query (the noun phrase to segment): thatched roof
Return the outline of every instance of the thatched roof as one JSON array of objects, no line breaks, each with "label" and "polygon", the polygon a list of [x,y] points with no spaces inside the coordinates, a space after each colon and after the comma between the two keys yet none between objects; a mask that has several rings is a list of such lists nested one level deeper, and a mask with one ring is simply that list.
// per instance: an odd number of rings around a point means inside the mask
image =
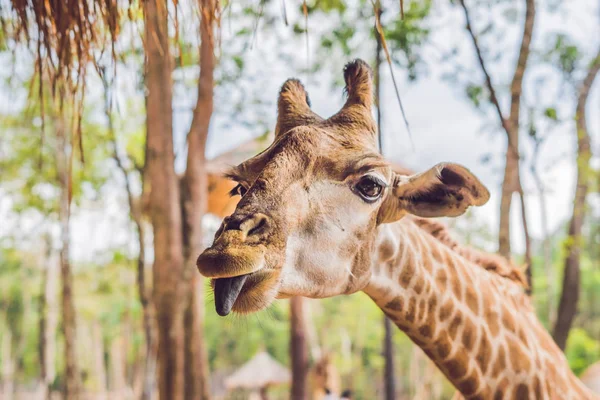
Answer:
[{"label": "thatched roof", "polygon": [[227,171],[228,168],[235,166],[261,152],[271,144],[273,140],[273,133],[271,132],[266,134],[252,139],[211,159],[206,162],[206,167],[209,174],[222,174]]},{"label": "thatched roof", "polygon": [[291,380],[291,374],[289,370],[264,351],[261,351],[250,360],[242,366],[225,380],[225,385],[229,390],[238,388],[249,389],[258,389],[272,385],[289,383]]}]

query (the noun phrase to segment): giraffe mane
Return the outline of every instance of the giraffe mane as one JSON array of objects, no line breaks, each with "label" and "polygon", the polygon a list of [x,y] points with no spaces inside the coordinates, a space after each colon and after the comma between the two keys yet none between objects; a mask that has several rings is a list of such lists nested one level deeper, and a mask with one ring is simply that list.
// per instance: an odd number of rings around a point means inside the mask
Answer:
[{"label": "giraffe mane", "polygon": [[417,217],[412,217],[413,221],[422,229],[429,233],[443,244],[462,256],[488,271],[514,282],[526,289],[528,288],[527,281],[523,269],[498,254],[493,254],[482,251],[469,246],[463,246],[453,239],[447,226],[439,221]]}]

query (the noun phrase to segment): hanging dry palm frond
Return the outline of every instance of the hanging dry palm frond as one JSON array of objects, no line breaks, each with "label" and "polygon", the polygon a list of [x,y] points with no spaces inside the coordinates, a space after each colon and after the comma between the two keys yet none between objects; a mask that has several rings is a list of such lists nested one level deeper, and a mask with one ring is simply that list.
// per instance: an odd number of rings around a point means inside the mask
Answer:
[{"label": "hanging dry palm frond", "polygon": [[[0,0],[0,27],[5,37],[27,45],[34,51],[35,63],[34,73],[36,79],[32,80],[32,88],[37,85],[41,107],[42,131],[42,144],[44,136],[45,125],[44,94],[50,92],[61,110],[66,101],[72,104],[72,146],[78,148],[81,161],[84,162],[83,145],[83,136],[81,130],[85,84],[85,74],[89,62],[94,60],[94,52],[104,53],[108,43],[112,57],[116,58],[114,46],[119,30],[120,7],[117,0]],[[131,7],[131,3],[127,2],[123,8]],[[48,83],[51,88],[45,88]]]},{"label": "hanging dry palm frond", "polygon": [[[381,14],[380,5],[375,0],[371,0],[374,12],[376,33],[379,39],[387,61],[393,85],[400,109],[408,134],[413,150],[414,150],[414,144],[409,124],[405,112],[396,81],[393,68],[392,60],[383,29],[380,18]],[[403,5],[401,1],[401,14],[403,19]]]},{"label": "hanging dry palm frond", "polygon": [[[30,44],[37,55],[36,71],[40,79],[45,73],[50,79],[52,93],[56,94],[58,84],[66,84],[65,89],[75,91],[84,76],[87,63],[92,57],[92,51],[98,48],[102,49],[105,43],[111,43],[111,50],[114,56],[114,42],[118,33],[119,23],[119,8],[116,0],[11,0],[0,2],[0,16],[2,28],[7,37]],[[105,40],[108,34],[111,40]]]}]

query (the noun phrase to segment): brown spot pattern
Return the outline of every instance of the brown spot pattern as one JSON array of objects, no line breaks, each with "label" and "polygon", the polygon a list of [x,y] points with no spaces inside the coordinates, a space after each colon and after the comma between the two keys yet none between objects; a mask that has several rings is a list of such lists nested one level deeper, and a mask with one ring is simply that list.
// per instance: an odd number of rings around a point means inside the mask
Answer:
[{"label": "brown spot pattern", "polygon": [[518,373],[521,372],[525,372],[530,371],[531,363],[527,354],[523,350],[521,346],[513,340],[508,340],[508,349],[509,355],[513,370]]},{"label": "brown spot pattern", "polygon": [[509,310],[505,307],[503,307],[502,318],[502,322],[506,330],[513,332],[515,331],[515,321]]},{"label": "brown spot pattern", "polygon": [[479,304],[478,295],[474,288],[472,286],[468,285],[466,287],[466,302],[468,306],[475,315],[479,315]]},{"label": "brown spot pattern", "polygon": [[410,283],[414,275],[415,271],[415,267],[413,261],[415,260],[409,260],[403,267],[402,271],[400,275],[399,282],[403,288],[408,288]]},{"label": "brown spot pattern", "polygon": [[439,321],[442,322],[451,317],[453,309],[453,306],[452,301],[449,297],[445,302],[440,309],[439,314]]},{"label": "brown spot pattern", "polygon": [[450,323],[448,331],[452,340],[456,340],[457,332],[463,321],[463,318],[459,311],[454,317]]},{"label": "brown spot pattern", "polygon": [[462,343],[466,350],[468,351],[472,350],[474,344],[476,333],[477,333],[476,328],[472,321],[467,318],[464,323],[464,327],[462,333]]},{"label": "brown spot pattern", "polygon": [[541,399],[543,398],[542,389],[541,383],[539,377],[536,376],[534,380],[534,391],[535,399]]},{"label": "brown spot pattern", "polygon": [[452,287],[452,290],[454,294],[459,302],[462,301],[463,297],[463,289],[458,277],[454,276],[450,278],[450,282]]},{"label": "brown spot pattern", "polygon": [[499,345],[497,355],[494,363],[494,367],[492,373],[492,375],[496,376],[503,372],[506,368],[507,364],[506,353],[505,349],[503,345]]},{"label": "brown spot pattern", "polygon": [[410,323],[412,323],[415,321],[416,307],[416,302],[415,298],[411,297],[408,302],[408,305],[405,317],[405,320]]},{"label": "brown spot pattern", "polygon": [[528,387],[524,384],[519,384],[516,388],[515,392],[515,396],[514,399],[517,400],[529,400],[529,392]]},{"label": "brown spot pattern", "polygon": [[448,277],[447,274],[443,268],[441,268],[437,270],[435,277],[435,281],[437,286],[440,291],[440,292],[444,292],[446,289],[448,281]]},{"label": "brown spot pattern", "polygon": [[423,290],[425,282],[424,278],[420,276],[418,276],[413,286],[413,290],[414,290],[416,294],[421,294]]},{"label": "brown spot pattern", "polygon": [[432,332],[431,328],[427,325],[420,327],[419,330],[418,330],[421,335],[426,338],[430,338],[432,336]]},{"label": "brown spot pattern", "polygon": [[504,399],[504,395],[506,392],[508,388],[509,384],[509,382],[507,378],[503,378],[499,383],[497,387],[496,391],[494,395],[494,400],[500,400]]},{"label": "brown spot pattern", "polygon": [[467,372],[466,368],[467,362],[466,364],[465,356],[458,353],[455,358],[443,362],[444,367],[446,370],[449,378],[455,381],[464,376]]},{"label": "brown spot pattern", "polygon": [[421,299],[419,302],[418,309],[417,317],[417,321],[422,321],[425,313],[426,307],[425,299]]},{"label": "brown spot pattern", "polygon": [[476,393],[479,386],[479,378],[475,368],[472,373],[468,377],[458,384],[458,388],[464,396],[471,396]]},{"label": "brown spot pattern", "polygon": [[403,305],[403,300],[401,297],[397,297],[392,300],[386,304],[384,308],[390,309],[390,310],[398,312],[402,311]]},{"label": "brown spot pattern", "polygon": [[491,344],[489,340],[484,333],[480,337],[479,345],[476,357],[476,359],[480,367],[482,373],[485,374],[488,368],[490,361],[492,349]]},{"label": "brown spot pattern", "polygon": [[440,336],[435,343],[435,349],[437,353],[439,359],[442,360],[446,359],[449,355],[451,351],[452,347],[450,339],[447,333],[443,332]]},{"label": "brown spot pattern", "polygon": [[488,308],[489,309],[484,309],[484,312],[486,317],[487,325],[492,336],[492,337],[496,337],[499,334],[500,330],[500,320],[499,322],[500,317],[498,313],[492,309]]}]

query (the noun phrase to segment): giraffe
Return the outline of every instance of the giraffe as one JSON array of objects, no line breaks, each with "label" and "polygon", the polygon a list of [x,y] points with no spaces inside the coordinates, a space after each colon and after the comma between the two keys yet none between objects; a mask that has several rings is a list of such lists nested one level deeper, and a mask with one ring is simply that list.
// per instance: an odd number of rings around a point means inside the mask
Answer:
[{"label": "giraffe", "polygon": [[564,356],[537,319],[517,273],[502,271],[489,265],[480,255],[463,251],[438,231],[418,222],[423,218],[462,215],[469,206],[482,206],[489,198],[489,192],[467,168],[454,163],[441,163],[424,172],[410,175],[396,174],[377,150],[376,125],[372,117],[372,71],[364,61],[355,60],[344,67],[347,99],[341,110],[325,120],[311,110],[307,93],[299,80],[291,79],[284,83],[278,98],[278,112],[273,143],[263,152],[232,168],[228,176],[239,184],[231,192],[241,197],[234,213],[223,220],[212,245],[199,256],[197,264],[200,273],[211,280],[217,313],[223,316],[233,311],[242,314],[256,312],[269,306],[275,299],[296,296],[322,298],[364,291],[386,315],[420,347],[466,399],[591,399],[595,398],[571,372]]},{"label": "giraffe", "polygon": [[332,396],[337,396],[341,393],[340,386],[340,378],[339,373],[333,362],[331,354],[326,351],[315,363],[311,368],[309,378],[312,394],[311,399],[316,400],[321,400],[325,399],[327,395]]}]

